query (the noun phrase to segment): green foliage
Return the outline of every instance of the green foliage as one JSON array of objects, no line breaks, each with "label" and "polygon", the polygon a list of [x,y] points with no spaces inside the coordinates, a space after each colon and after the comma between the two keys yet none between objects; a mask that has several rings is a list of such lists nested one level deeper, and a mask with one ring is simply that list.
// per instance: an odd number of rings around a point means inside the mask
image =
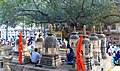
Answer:
[{"label": "green foliage", "polygon": [[55,23],[57,21],[59,22],[64,21],[69,23],[69,25],[76,26],[79,24],[86,24],[90,25],[102,23],[109,24],[111,22],[120,20],[119,19],[119,17],[109,17],[105,18],[103,17],[112,14],[117,14],[118,12],[116,10],[116,5],[112,2],[109,0],[1,0],[0,3],[0,18],[2,18],[4,24],[6,20],[7,17],[9,20],[9,25],[13,26],[15,22],[23,21],[23,15],[25,18],[26,25],[29,25],[31,21],[36,23],[37,24],[41,22],[48,22]]}]

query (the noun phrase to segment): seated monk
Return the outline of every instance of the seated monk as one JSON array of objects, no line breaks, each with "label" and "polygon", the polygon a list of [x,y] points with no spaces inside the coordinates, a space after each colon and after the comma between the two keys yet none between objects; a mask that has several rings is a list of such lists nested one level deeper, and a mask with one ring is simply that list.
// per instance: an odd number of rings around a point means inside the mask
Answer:
[{"label": "seated monk", "polygon": [[72,65],[74,62],[75,53],[74,53],[72,48],[70,48],[70,51],[67,55],[67,64],[68,64]]}]

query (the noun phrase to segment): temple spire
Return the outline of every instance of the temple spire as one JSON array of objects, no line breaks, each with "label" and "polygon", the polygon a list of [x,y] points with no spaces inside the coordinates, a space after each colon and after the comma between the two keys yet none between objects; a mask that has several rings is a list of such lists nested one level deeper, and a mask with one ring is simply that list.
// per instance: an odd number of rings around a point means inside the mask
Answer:
[{"label": "temple spire", "polygon": [[100,33],[102,34],[103,33],[102,28],[102,24],[100,27]]},{"label": "temple spire", "polygon": [[76,32],[76,27],[74,25],[74,32]]},{"label": "temple spire", "polygon": [[94,25],[92,29],[93,29],[92,32],[94,32],[90,35],[95,36],[96,35],[95,31],[95,27]]},{"label": "temple spire", "polygon": [[50,29],[49,27],[50,32],[51,34],[53,30],[52,29],[52,24],[50,24]]},{"label": "temple spire", "polygon": [[83,29],[83,34],[85,37],[86,33],[86,26],[84,24]]},{"label": "temple spire", "polygon": [[93,26],[93,32],[95,35],[95,26]]}]

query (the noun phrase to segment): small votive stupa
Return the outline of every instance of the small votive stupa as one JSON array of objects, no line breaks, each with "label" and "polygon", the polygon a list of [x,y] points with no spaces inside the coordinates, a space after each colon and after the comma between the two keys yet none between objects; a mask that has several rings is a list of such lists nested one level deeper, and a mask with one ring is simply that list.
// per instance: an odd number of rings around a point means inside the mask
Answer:
[{"label": "small votive stupa", "polygon": [[93,52],[89,49],[91,49],[90,46],[90,39],[88,39],[88,35],[86,35],[86,26],[84,24],[83,29],[83,39],[82,46],[83,56],[83,60],[87,71],[91,71],[92,67],[91,69],[91,63],[90,52]]},{"label": "small votive stupa", "polygon": [[99,48],[98,41],[99,43],[98,38],[96,35],[95,30],[95,26],[93,26],[93,32],[89,37],[90,41],[93,45],[93,50],[92,48],[93,52],[92,50],[93,55],[92,59],[93,63],[91,64],[99,65],[100,63],[99,62],[99,58],[98,60],[99,56],[98,58],[99,51],[100,49]]},{"label": "small votive stupa", "polygon": [[101,53],[102,59],[106,59],[107,58],[106,53],[106,38],[102,31],[102,27],[100,27],[100,32],[95,36],[99,36],[97,37],[99,38],[101,42],[100,47],[100,52],[98,53]]}]

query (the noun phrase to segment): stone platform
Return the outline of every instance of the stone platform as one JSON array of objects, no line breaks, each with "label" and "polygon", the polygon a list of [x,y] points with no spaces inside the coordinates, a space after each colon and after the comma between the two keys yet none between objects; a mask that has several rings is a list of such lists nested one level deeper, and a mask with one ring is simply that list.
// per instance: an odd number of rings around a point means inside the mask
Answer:
[{"label": "stone platform", "polygon": [[54,69],[47,68],[41,67],[35,67],[35,65],[31,64],[22,65],[11,63],[7,63],[7,66],[8,64],[11,70],[9,71],[69,71],[70,68],[72,68],[72,65],[62,65],[61,67]]},{"label": "stone platform", "polygon": [[[73,66],[71,65],[69,65],[63,64],[59,67],[55,69],[53,69],[42,67],[37,67],[33,64],[26,64],[22,65],[14,63],[8,62],[10,63],[6,63],[9,67],[11,70],[8,71],[77,71],[71,67]],[[115,66],[113,65],[112,61],[111,57],[112,58],[110,55],[107,59],[101,60],[101,65],[99,66],[95,66],[91,67],[94,68],[90,71],[107,71]],[[1,69],[0,71],[2,71]]]},{"label": "stone platform", "polygon": [[42,54],[41,61],[40,60],[40,65],[44,66],[42,67],[51,68],[55,68],[60,67],[62,63],[61,64],[61,59],[58,54]]}]

